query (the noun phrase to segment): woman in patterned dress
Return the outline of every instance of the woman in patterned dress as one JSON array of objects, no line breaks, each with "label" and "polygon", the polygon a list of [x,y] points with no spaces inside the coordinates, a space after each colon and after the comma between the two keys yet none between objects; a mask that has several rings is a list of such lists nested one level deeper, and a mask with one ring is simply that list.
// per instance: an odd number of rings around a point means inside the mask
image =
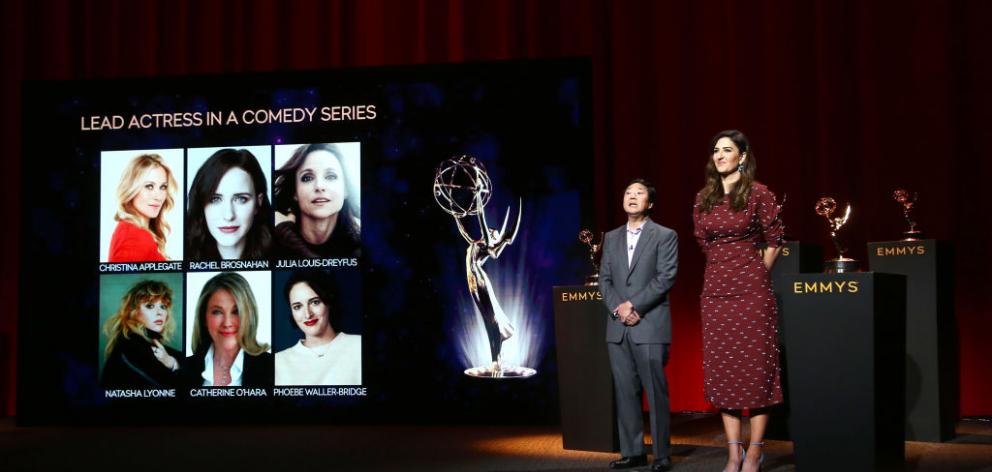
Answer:
[{"label": "woman in patterned dress", "polygon": [[[756,161],[744,134],[736,130],[729,130],[716,134],[711,143],[711,157],[706,166],[706,184],[696,197],[693,213],[695,236],[703,251],[706,261],[703,289],[700,300],[703,334],[705,397],[721,411],[728,444],[728,460],[725,471],[754,471],[760,468],[764,432],[769,418],[767,408],[782,402],[777,345],[777,306],[771,287],[769,272],[777,257],[782,240],[783,227],[779,214],[781,210],[769,188],[755,180]],[[751,441],[745,454],[741,439],[742,415],[744,408],[749,410]],[[754,245],[766,241],[768,249],[761,251]]]}]

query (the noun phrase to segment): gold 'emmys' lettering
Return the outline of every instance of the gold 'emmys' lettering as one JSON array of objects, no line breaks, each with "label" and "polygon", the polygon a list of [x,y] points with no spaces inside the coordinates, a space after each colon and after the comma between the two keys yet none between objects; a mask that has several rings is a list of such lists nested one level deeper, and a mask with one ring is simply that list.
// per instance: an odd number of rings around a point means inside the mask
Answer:
[{"label": "gold 'emmys' lettering", "polygon": [[924,255],[926,252],[926,247],[923,245],[918,245],[916,246],[907,246],[885,247],[880,247],[876,248],[876,255],[881,257],[890,256],[919,255]]},{"label": "gold 'emmys' lettering", "polygon": [[797,294],[806,294],[810,293],[825,294],[858,293],[859,289],[859,281],[836,281],[804,282],[798,281],[793,283],[793,292]]},{"label": "gold 'emmys' lettering", "polygon": [[790,248],[787,246],[783,246],[780,255],[786,257],[790,256]]},{"label": "gold 'emmys' lettering", "polygon": [[595,290],[590,291],[564,292],[561,295],[562,302],[585,301],[602,300],[602,296],[600,292]]}]

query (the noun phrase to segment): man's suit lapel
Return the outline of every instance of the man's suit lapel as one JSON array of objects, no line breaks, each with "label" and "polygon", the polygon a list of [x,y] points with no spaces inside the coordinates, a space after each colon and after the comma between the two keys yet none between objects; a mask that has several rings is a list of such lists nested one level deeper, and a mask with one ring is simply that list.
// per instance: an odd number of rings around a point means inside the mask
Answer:
[{"label": "man's suit lapel", "polygon": [[615,252],[622,260],[623,265],[622,266],[626,268],[628,275],[630,270],[630,262],[628,262],[627,253],[627,236],[626,225],[625,225],[617,241],[618,251]]},{"label": "man's suit lapel", "polygon": [[653,242],[652,241],[655,236],[655,227],[649,218],[642,226],[642,232],[635,247],[628,270],[628,279],[632,273],[645,249],[643,249]]}]

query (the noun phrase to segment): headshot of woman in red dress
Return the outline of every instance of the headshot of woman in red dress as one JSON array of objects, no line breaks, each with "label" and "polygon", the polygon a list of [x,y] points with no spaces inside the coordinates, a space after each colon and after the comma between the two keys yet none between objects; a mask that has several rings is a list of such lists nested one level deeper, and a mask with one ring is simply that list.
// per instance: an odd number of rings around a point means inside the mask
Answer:
[{"label": "headshot of woman in red dress", "polygon": [[[702,323],[704,383],[705,398],[721,411],[728,444],[728,461],[725,470],[729,472],[758,470],[764,457],[761,448],[771,406],[782,403],[777,335],[777,304],[773,294],[770,273],[782,243],[784,228],[780,216],[781,208],[770,189],[755,180],[757,164],[754,153],[745,135],[738,130],[727,130],[717,134],[712,140],[705,172],[705,187],[698,192],[693,210],[694,234],[705,256],[704,282],[700,302]],[[742,410],[749,410],[750,442],[746,451],[742,439]],[[764,243],[765,249],[759,249],[758,243]]]},{"label": "headshot of woman in red dress", "polygon": [[172,172],[159,154],[142,154],[133,158],[124,168],[117,189],[117,210],[113,220],[118,222],[111,238],[108,258],[108,262],[129,262],[164,261],[168,259],[165,249],[171,227],[164,217],[175,205],[173,196],[178,186]]}]

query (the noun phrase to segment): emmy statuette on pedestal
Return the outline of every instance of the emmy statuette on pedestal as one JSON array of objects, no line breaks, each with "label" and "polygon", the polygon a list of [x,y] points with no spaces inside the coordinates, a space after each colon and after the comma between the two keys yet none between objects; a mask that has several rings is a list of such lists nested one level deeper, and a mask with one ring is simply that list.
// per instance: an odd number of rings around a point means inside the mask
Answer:
[{"label": "emmy statuette on pedestal", "polygon": [[917,222],[911,217],[911,212],[918,198],[918,194],[914,191],[911,195],[906,189],[898,189],[893,192],[893,198],[896,202],[900,203],[903,208],[904,217],[910,228],[902,233],[905,241],[920,241],[923,237],[923,232],[917,228]]},{"label": "emmy statuette on pedestal", "polygon": [[827,197],[823,197],[815,204],[815,212],[827,220],[830,230],[830,235],[838,254],[836,258],[825,261],[824,266],[824,272],[829,273],[842,273],[857,272],[859,265],[857,260],[844,256],[848,249],[841,243],[837,234],[840,229],[848,222],[852,209],[850,204],[848,204],[843,216],[833,217],[837,207],[837,203],[833,198]]},{"label": "emmy statuette on pedestal", "polygon": [[582,229],[578,235],[579,241],[585,244],[589,247],[589,260],[593,268],[593,272],[586,276],[584,285],[589,286],[598,286],[599,272],[600,268],[599,259],[602,249],[603,233],[600,234],[598,243],[594,242],[594,235],[589,229]]}]

